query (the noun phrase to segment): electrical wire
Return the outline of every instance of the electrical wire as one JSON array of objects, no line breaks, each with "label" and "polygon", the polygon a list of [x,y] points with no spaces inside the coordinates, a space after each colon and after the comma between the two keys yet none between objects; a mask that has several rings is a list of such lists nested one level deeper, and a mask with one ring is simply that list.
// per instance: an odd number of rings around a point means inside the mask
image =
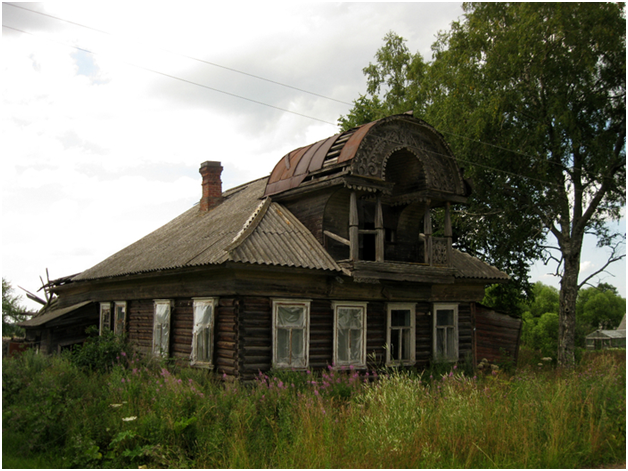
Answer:
[{"label": "electrical wire", "polygon": [[[116,59],[125,64],[166,77],[203,88],[281,111],[335,126],[337,124],[260,101],[186,79],[126,61]],[[553,187],[561,187],[561,185],[544,180],[519,174],[488,166],[475,162],[435,152],[429,150],[431,154],[465,163],[509,176],[522,178]],[[327,99],[350,105],[351,104],[301,89],[285,84],[219,65],[191,57],[184,54],[172,53],[193,60],[202,62],[256,78]],[[538,157],[516,151],[451,132],[440,130],[441,133],[451,135],[508,152],[533,159],[538,159]],[[43,15],[62,21],[96,31],[104,34],[111,35],[111,33],[36,11],[12,4],[7,2],[7,5]],[[54,40],[47,39],[61,45],[73,48],[86,53],[94,55],[100,54],[87,49]],[[35,34],[3,24],[3,28],[6,28],[41,39]],[[597,178],[609,178],[601,176]]]},{"label": "electrical wire", "polygon": [[[250,98],[196,82],[159,71],[143,66],[119,59],[115,59],[120,62],[137,68],[189,84],[194,85],[233,97],[248,101],[257,104],[302,117],[335,126],[338,124],[283,108]],[[63,43],[55,40],[47,39],[61,45],[75,49],[93,55],[102,55],[101,53],[97,53],[84,48]],[[40,39],[37,35],[26,31],[3,24],[2,27],[33,36]]]},{"label": "electrical wire", "polygon": [[[195,61],[247,76],[301,92],[306,93],[321,98],[347,105],[352,106],[353,103],[347,102],[313,92],[287,84],[260,76],[205,60],[196,58],[185,54],[154,46],[150,46],[156,49]],[[115,37],[112,33],[99,29],[79,23],[41,12],[10,3],[5,2],[4,4],[17,8],[51,18],[60,21],[87,29],[103,34]]]}]

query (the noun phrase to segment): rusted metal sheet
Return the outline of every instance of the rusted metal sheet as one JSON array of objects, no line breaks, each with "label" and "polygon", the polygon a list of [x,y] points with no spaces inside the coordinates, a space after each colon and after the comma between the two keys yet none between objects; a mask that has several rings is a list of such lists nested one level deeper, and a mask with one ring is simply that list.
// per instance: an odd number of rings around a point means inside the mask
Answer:
[{"label": "rusted metal sheet", "polygon": [[279,161],[271,173],[264,195],[267,196],[282,192],[300,185],[309,173],[318,170],[322,167],[324,161],[327,153],[339,136],[339,133],[329,138],[318,141],[308,146],[293,150]]},{"label": "rusted metal sheet", "polygon": [[352,135],[342,149],[338,158],[338,162],[344,162],[350,160],[355,156],[360,144],[365,136],[372,127],[380,121],[375,121],[359,127]]}]

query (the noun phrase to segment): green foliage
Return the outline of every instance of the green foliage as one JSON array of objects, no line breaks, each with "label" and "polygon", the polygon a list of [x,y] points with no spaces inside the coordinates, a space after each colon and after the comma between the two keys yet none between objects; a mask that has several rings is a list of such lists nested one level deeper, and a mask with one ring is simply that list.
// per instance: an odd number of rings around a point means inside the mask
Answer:
[{"label": "green foliage", "polygon": [[578,320],[583,323],[589,326],[594,330],[601,327],[605,329],[616,329],[624,316],[626,311],[626,300],[618,295],[616,288],[606,284],[601,284],[596,287],[592,287],[580,290],[576,307]]},{"label": "green foliage", "polygon": [[428,68],[420,54],[412,54],[405,44],[406,40],[391,31],[384,38],[384,45],[375,54],[376,62],[370,64],[362,70],[367,78],[367,95],[362,95],[354,102],[354,106],[346,116],[341,116],[338,122],[343,131],[390,115],[414,110],[415,114],[421,114],[417,106],[421,106],[424,102],[424,94],[421,87],[422,80]]},{"label": "green foliage", "polygon": [[2,277],[2,318],[3,322],[2,327],[2,336],[22,336],[24,333],[24,329],[15,324],[25,320],[29,317],[25,313],[25,309],[20,304],[20,297],[13,294],[13,289],[9,281]]},{"label": "green foliage", "polygon": [[71,359],[74,364],[81,368],[101,372],[109,370],[123,357],[130,351],[130,347],[127,343],[125,337],[107,330],[103,335],[98,335],[98,327],[93,326],[86,328],[86,333],[91,336],[81,345],[75,346],[71,354]]},{"label": "green foliage", "polygon": [[[521,341],[523,345],[541,351],[543,356],[555,358],[558,344],[559,291],[538,281],[533,287],[533,300],[520,304],[520,309],[524,311]],[[626,300],[618,295],[615,287],[602,283],[598,286],[585,289],[579,291],[576,307],[576,347],[585,348],[585,336],[592,332],[600,327],[611,329],[617,328],[626,311]]]},{"label": "green foliage", "polygon": [[[449,31],[441,33],[433,47],[433,61],[426,65],[419,55],[408,52],[403,38],[389,32],[376,56],[376,63],[365,68],[368,95],[357,100],[347,119],[341,118],[341,126],[362,124],[359,120],[412,109],[446,136],[448,142],[475,185],[467,210],[454,214],[452,224],[457,246],[511,274],[514,286],[524,295],[529,295],[528,271],[533,260],[554,258],[560,261],[563,295],[560,311],[566,331],[559,361],[569,365],[572,361],[579,264],[584,233],[596,234],[599,245],[614,248],[608,263],[623,259],[618,246],[625,237],[610,231],[605,221],[618,218],[625,203],[626,156],[625,151],[625,92],[626,68],[624,4],[610,3],[464,3],[465,18],[452,24]],[[556,249],[549,249],[548,238],[556,240]],[[509,291],[500,294],[516,300]]]},{"label": "green foliage", "polygon": [[452,368],[441,374],[389,370],[374,378],[349,370],[330,369],[315,373],[284,371],[282,377],[261,374],[253,384],[221,382],[210,373],[189,372],[186,380],[157,365],[135,357],[121,359],[109,371],[97,372],[79,368],[65,357],[45,357],[29,351],[20,357],[3,359],[3,437],[10,437],[3,450],[3,463],[20,462],[23,457],[48,456],[55,467],[100,468],[448,468],[499,468],[596,467],[625,461],[625,352],[586,354],[576,371],[556,370],[550,365],[521,368],[509,374],[502,371],[475,378]]}]

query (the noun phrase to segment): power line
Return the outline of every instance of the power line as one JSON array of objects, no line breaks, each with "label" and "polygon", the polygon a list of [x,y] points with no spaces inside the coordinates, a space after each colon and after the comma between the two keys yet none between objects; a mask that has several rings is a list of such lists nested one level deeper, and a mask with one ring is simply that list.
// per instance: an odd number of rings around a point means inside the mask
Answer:
[{"label": "power line", "polygon": [[[246,97],[202,84],[169,74],[136,64],[118,59],[117,60],[125,64],[150,72],[183,82],[237,98],[274,109],[331,125],[335,126],[338,124],[283,108]],[[86,53],[94,55],[98,55],[98,53],[76,46],[63,43],[59,41],[48,39],[64,46],[73,48]],[[3,24],[2,27],[33,36],[40,39],[37,35],[26,31]]]},{"label": "power line", "polygon": [[[133,63],[117,59],[121,62],[134,67],[166,77],[213,91],[285,112],[335,126],[337,124],[297,112],[293,111],[236,94],[159,71]],[[556,187],[560,187],[560,185],[540,179],[506,171],[467,160],[435,152],[430,153],[446,158],[452,158],[459,162],[467,163],[474,166],[483,168],[494,172],[538,182],[548,186]],[[294,87],[233,69],[191,57],[183,54],[173,53],[170,51],[165,51],[170,53],[179,55],[194,60],[230,70],[239,73],[270,82],[327,99],[350,105],[351,104]],[[538,159],[538,157],[529,155],[519,151],[516,151],[451,132],[441,130],[440,132],[496,148],[511,153],[527,157],[533,159]],[[8,5],[53,18],[62,21],[99,32],[104,34],[111,35],[111,33],[77,23],[67,20],[12,4],[6,3]],[[94,55],[98,55],[98,53],[76,46],[63,43],[55,40],[50,40],[64,46],[69,47]],[[2,26],[9,29],[36,37],[40,39],[37,35],[26,31],[3,24]],[[548,162],[552,164],[559,165],[553,162]],[[606,178],[602,176],[597,176],[600,178]]]},{"label": "power line", "polygon": [[[157,49],[161,50],[170,54],[176,55],[195,61],[254,78],[298,91],[339,103],[351,106],[354,104],[303,89],[287,84],[260,76],[205,60],[196,58],[188,55],[162,48],[151,46]],[[34,10],[10,3],[4,3],[7,5],[44,16],[60,21],[94,31],[111,36],[115,36],[112,33],[89,26],[45,13]]]},{"label": "power line", "polygon": [[[278,110],[321,122],[326,124],[337,125],[333,123],[276,106],[228,92],[212,87],[158,71],[142,66],[117,59],[121,62],[143,70],[207,89],[221,93]],[[539,179],[491,167],[437,152],[430,151],[431,154],[465,163],[479,167],[495,172],[539,182],[548,186],[558,187],[559,185]],[[69,47],[94,55],[99,54],[89,50],[57,41],[48,39],[58,44]],[[40,39],[37,35],[3,24],[3,28],[7,28],[19,32],[33,36]],[[476,141],[484,144],[481,141]]]}]

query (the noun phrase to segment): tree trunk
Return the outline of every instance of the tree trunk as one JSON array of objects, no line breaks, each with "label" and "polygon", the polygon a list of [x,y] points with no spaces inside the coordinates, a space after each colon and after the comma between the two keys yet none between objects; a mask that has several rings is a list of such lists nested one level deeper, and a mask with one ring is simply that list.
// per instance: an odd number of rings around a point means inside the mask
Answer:
[{"label": "tree trunk", "polygon": [[575,339],[576,317],[576,302],[578,291],[578,279],[580,266],[581,244],[573,244],[578,246],[567,253],[563,252],[564,256],[564,271],[561,283],[560,294],[559,319],[558,358],[557,356],[558,365],[562,367],[571,368],[575,366]]}]

